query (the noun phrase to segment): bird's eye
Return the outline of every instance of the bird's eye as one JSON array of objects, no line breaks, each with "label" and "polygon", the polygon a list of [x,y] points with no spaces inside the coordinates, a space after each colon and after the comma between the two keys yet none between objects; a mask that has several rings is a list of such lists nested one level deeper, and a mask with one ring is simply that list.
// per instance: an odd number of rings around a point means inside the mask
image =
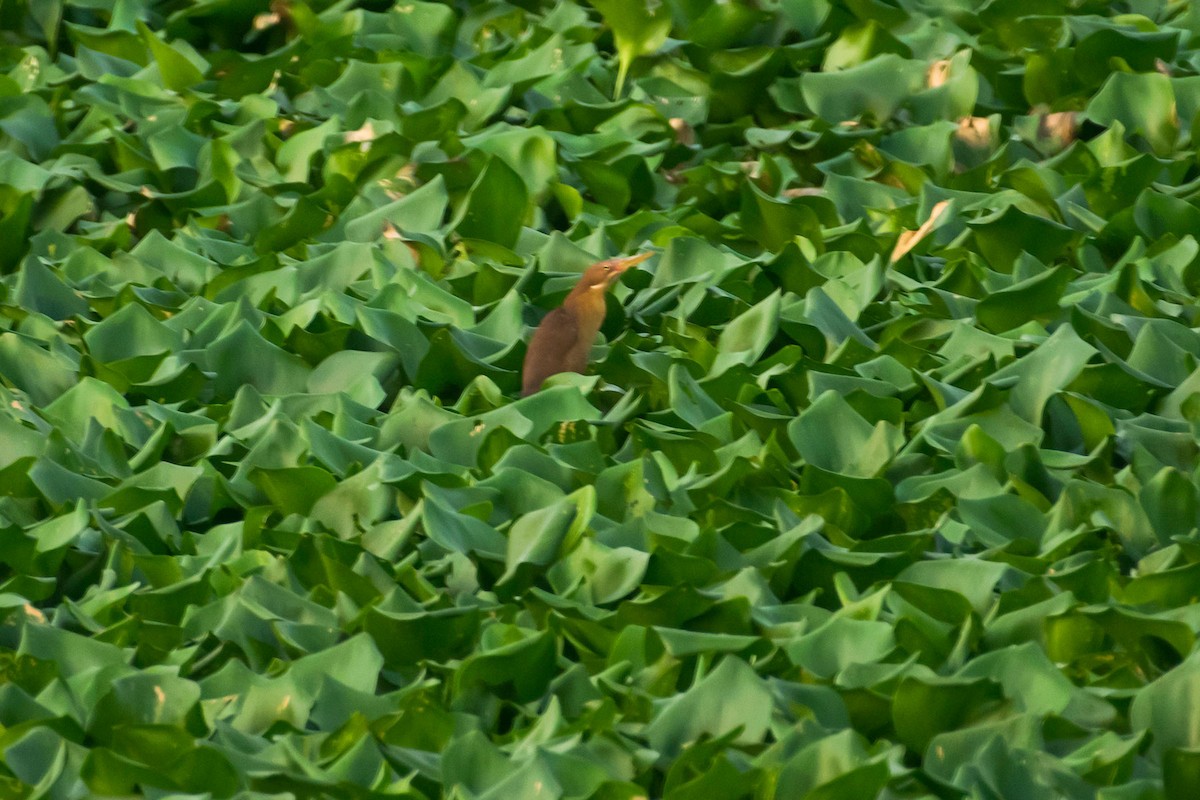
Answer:
[{"label": "bird's eye", "polygon": [[607,271],[611,271],[612,267],[609,263],[604,265],[604,270]]}]

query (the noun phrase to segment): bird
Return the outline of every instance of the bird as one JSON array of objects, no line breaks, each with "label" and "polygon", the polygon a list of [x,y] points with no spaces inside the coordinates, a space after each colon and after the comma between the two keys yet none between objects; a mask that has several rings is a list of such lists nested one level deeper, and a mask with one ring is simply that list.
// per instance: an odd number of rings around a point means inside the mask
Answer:
[{"label": "bird", "polygon": [[647,252],[633,256],[609,259],[596,262],[587,268],[576,285],[560,305],[545,316],[531,338],[523,364],[522,396],[528,396],[539,390],[544,380],[552,375],[564,372],[582,373],[586,370],[589,352],[605,316],[605,294],[626,270],[650,258],[654,253]]}]

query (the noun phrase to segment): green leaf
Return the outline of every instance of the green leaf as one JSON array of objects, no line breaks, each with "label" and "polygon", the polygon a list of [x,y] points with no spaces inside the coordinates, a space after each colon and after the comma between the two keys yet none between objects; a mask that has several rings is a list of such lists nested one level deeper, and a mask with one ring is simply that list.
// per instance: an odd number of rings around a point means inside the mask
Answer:
[{"label": "green leaf", "polygon": [[367,213],[356,215],[351,219],[345,221],[344,234],[347,240],[359,242],[377,241],[384,233],[389,223],[404,234],[436,234],[442,224],[448,202],[448,195],[441,175],[407,195]]},{"label": "green leaf", "polygon": [[57,423],[62,431],[74,441],[82,443],[87,435],[91,424],[95,422],[108,429],[124,429],[123,418],[118,414],[119,410],[130,408],[127,400],[107,384],[86,376],[45,408],[45,414]]},{"label": "green leaf", "polygon": [[[200,2],[0,1],[0,796],[275,796],[737,800],[956,797],[1034,800],[1171,800],[1197,794],[1195,681],[1200,575],[1200,172],[1200,10],[1186,2],[783,0],[768,2]],[[611,288],[591,377],[566,374],[530,397],[518,398],[524,338],[599,256],[663,250]]]},{"label": "green leaf", "polygon": [[288,182],[303,183],[308,181],[312,161],[315,155],[323,150],[326,139],[338,131],[339,127],[337,120],[331,119],[321,124],[295,134],[280,146],[276,158],[282,178]]},{"label": "green leaf", "polygon": [[395,668],[424,661],[442,662],[467,655],[474,644],[481,617],[480,610],[475,608],[451,608],[395,613],[388,612],[372,607],[365,616],[364,627],[376,644],[389,667]]},{"label": "green leaf", "polygon": [[317,467],[305,466],[293,468],[269,470],[256,468],[249,473],[250,480],[266,494],[272,504],[284,514],[308,514],[317,500],[336,486],[334,478],[326,471]]},{"label": "green leaf", "polygon": [[529,205],[529,197],[525,181],[499,157],[494,156],[489,158],[484,168],[468,191],[466,198],[457,215],[452,227],[462,236],[492,242],[509,247],[514,246],[525,223]]},{"label": "green leaf", "polygon": [[77,369],[67,361],[42,348],[27,338],[11,332],[0,334],[0,373],[4,381],[25,392],[33,402],[39,405],[46,405],[64,393],[74,385],[78,377]]},{"label": "green leaf", "polygon": [[1040,422],[1049,398],[1066,386],[1077,376],[1096,352],[1094,348],[1081,339],[1071,327],[1063,326],[1058,329],[1028,356],[1017,360],[993,373],[987,380],[997,385],[1010,384],[1010,405],[1015,412],[1025,419],[1035,423]]},{"label": "green leaf", "polygon": [[[1062,253],[1074,237],[1074,233],[1067,227],[1043,216],[1027,213],[1013,205],[969,221],[968,226],[973,232],[982,254],[994,268],[1003,271],[1011,271],[1014,263],[1022,251],[1029,253],[1042,263],[1049,263]],[[1066,276],[1056,275],[1047,279],[1053,285]]]},{"label": "green leaf", "polygon": [[1088,104],[1084,113],[1086,118],[1101,125],[1111,126],[1118,122],[1128,133],[1141,135],[1157,155],[1168,155],[1174,151],[1179,131],[1179,125],[1175,110],[1175,97],[1170,78],[1159,73],[1133,74],[1115,71]]},{"label": "green leaf", "polygon": [[882,622],[852,619],[845,617],[834,617],[817,629],[794,640],[786,648],[789,657],[799,666],[819,677],[832,679],[849,666],[856,664],[871,663],[882,659],[895,647],[892,626]]},{"label": "green leaf", "polygon": [[58,275],[35,259],[27,258],[20,269],[14,298],[22,308],[31,311],[35,311],[53,319],[61,320],[76,316],[88,316],[90,310],[85,300],[67,286]]},{"label": "green leaf", "polygon": [[888,769],[883,757],[869,758],[860,736],[853,731],[846,730],[810,742],[787,761],[780,773],[776,790],[787,795],[834,800],[841,797],[868,797],[879,794],[888,781]]},{"label": "green leaf", "polygon": [[1199,708],[1193,701],[1200,690],[1200,660],[1193,656],[1147,686],[1135,696],[1130,709],[1130,725],[1133,730],[1149,730],[1153,736],[1151,748],[1156,754],[1165,755],[1175,748],[1187,750],[1200,747],[1200,728],[1197,724]]},{"label": "green leaf", "polygon": [[1071,278],[1070,271],[1064,267],[1044,271],[1032,277],[1014,284],[1002,290],[990,293],[978,303],[975,310],[978,321],[988,329],[999,333],[1011,330],[1027,323],[1030,319],[1051,318],[1058,313],[1063,292]]},{"label": "green leaf", "polygon": [[674,757],[684,748],[706,734],[714,737],[736,732],[735,741],[748,744],[760,742],[767,731],[772,705],[771,693],[762,679],[741,659],[726,656],[713,670],[685,692],[667,701],[646,726],[645,735],[651,747],[664,756]]},{"label": "green leaf", "polygon": [[267,341],[247,322],[243,320],[209,346],[206,356],[209,367],[216,375],[212,388],[222,396],[231,397],[242,385],[250,385],[267,395],[279,395],[304,391],[311,371],[303,359]]},{"label": "green leaf", "polygon": [[165,86],[174,91],[184,91],[193,87],[204,79],[204,66],[198,65],[204,62],[193,52],[185,54],[178,49],[179,45],[171,46],[158,37],[154,31],[139,21],[137,27],[156,64]]},{"label": "green leaf", "polygon": [[[455,689],[463,693],[478,685],[494,687],[504,696],[510,695],[518,702],[528,702],[543,696],[555,673],[556,644],[553,635],[548,631],[536,633],[499,625],[485,631],[483,638],[484,649],[466,659],[455,675]],[[488,638],[495,640],[495,646],[489,646]]]},{"label": "green leaf", "polygon": [[872,425],[852,408],[841,395],[831,390],[824,393],[788,425],[788,433],[794,446],[806,462],[829,472],[857,477],[872,477],[882,471],[903,443],[903,433],[884,419]]},{"label": "green leaf", "polygon": [[865,117],[876,124],[886,122],[907,99],[919,89],[924,77],[924,66],[887,52],[863,64],[836,72],[804,74],[801,81],[801,89],[804,101],[817,115],[833,124]]},{"label": "green leaf", "polygon": [[778,251],[798,236],[804,236],[812,241],[821,242],[822,236],[819,219],[811,209],[803,205],[781,202],[769,197],[752,183],[748,182],[743,186],[740,217],[745,231],[751,238],[759,242],[771,251]]},{"label": "green leaf", "polygon": [[924,586],[945,589],[964,597],[981,617],[994,602],[993,590],[996,584],[1004,576],[1008,569],[1003,563],[978,559],[962,559],[957,561],[922,561],[910,565],[897,576],[897,580],[906,581]]},{"label": "green leaf", "polygon": [[913,750],[923,753],[937,733],[968,727],[973,717],[978,716],[1001,696],[999,685],[989,680],[980,679],[930,677],[909,677],[902,679],[896,688],[892,705],[892,717],[898,739]]},{"label": "green leaf", "polygon": [[506,570],[501,579],[501,583],[512,578],[523,565],[544,566],[551,564],[559,557],[560,553],[571,549],[577,539],[587,527],[595,510],[595,491],[590,487],[585,487],[549,506],[523,515],[514,521],[507,534]]},{"label": "green leaf", "polygon": [[86,332],[83,338],[91,354],[101,362],[108,363],[140,356],[163,354],[182,348],[182,338],[174,331],[165,326],[141,305],[137,303],[131,303],[112,314]]},{"label": "green leaf", "polygon": [[355,401],[370,407],[378,406],[386,395],[381,383],[393,375],[400,359],[394,354],[357,351],[343,351],[334,354],[320,363],[308,377],[307,384],[309,391],[316,393],[326,393],[343,392]]},{"label": "green leaf", "polygon": [[781,294],[775,291],[723,327],[716,344],[716,357],[709,372],[710,377],[719,376],[735,365],[750,365],[756,362],[766,349],[775,335],[778,325]]},{"label": "green leaf", "polygon": [[1183,800],[1200,779],[1200,749],[1194,748],[1185,749],[1177,748],[1165,752],[1163,759],[1164,793],[1167,800]]},{"label": "green leaf", "polygon": [[632,0],[588,0],[601,14],[607,26],[612,30],[618,54],[618,69],[613,91],[613,98],[620,98],[630,67],[636,57],[653,54],[664,44],[671,29],[671,17],[666,7],[660,4],[643,3]]}]

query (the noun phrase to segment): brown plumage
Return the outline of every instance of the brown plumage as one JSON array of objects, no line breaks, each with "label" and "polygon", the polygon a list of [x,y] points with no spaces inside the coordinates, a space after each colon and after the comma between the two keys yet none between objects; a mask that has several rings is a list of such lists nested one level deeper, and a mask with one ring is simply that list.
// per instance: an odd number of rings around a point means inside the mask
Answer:
[{"label": "brown plumage", "polygon": [[653,253],[643,253],[632,257],[610,259],[593,264],[584,272],[579,281],[560,306],[547,314],[535,332],[529,344],[524,362],[522,395],[526,396],[539,390],[544,380],[550,376],[562,372],[582,373],[586,370],[589,352],[603,321],[605,313],[605,294],[625,270],[648,259]]}]

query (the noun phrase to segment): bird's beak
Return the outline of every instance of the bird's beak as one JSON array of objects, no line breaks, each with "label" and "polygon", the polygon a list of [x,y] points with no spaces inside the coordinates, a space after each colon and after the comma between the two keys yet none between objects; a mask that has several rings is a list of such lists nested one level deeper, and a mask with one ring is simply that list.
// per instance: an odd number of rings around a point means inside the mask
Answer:
[{"label": "bird's beak", "polygon": [[637,255],[613,260],[613,269],[610,278],[610,282],[614,282],[623,272],[647,260],[655,254],[652,252],[645,252]]}]

